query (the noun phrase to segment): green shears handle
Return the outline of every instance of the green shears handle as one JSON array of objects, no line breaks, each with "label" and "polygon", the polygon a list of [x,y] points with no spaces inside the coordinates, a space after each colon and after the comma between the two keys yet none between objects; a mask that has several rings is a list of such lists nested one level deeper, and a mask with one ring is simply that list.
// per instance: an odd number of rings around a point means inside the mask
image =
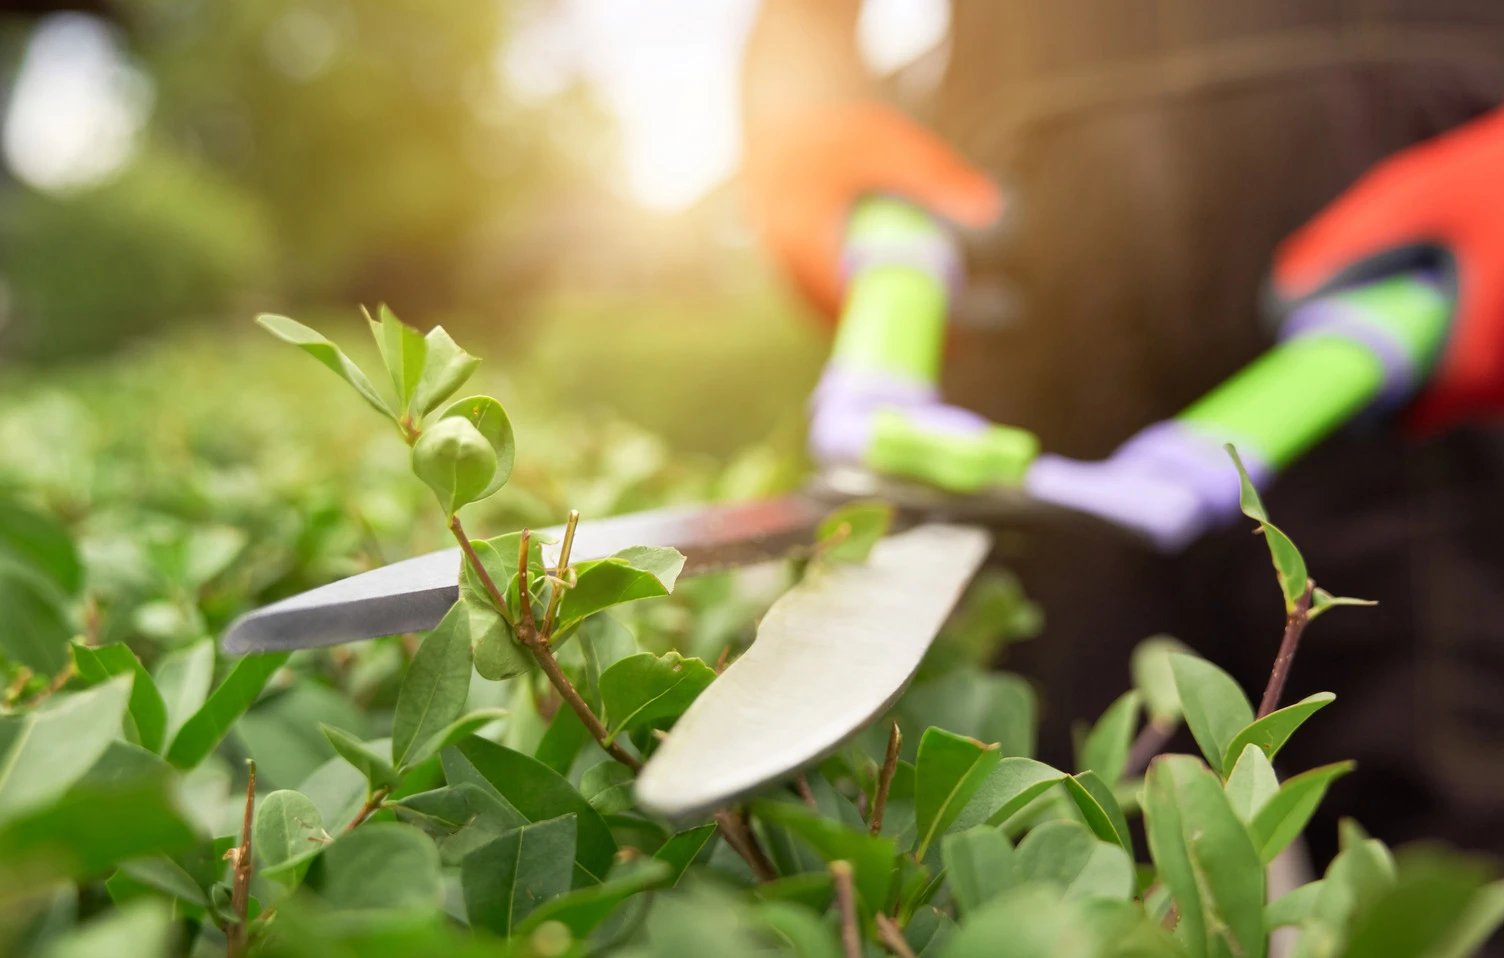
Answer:
[{"label": "green shears handle", "polygon": [[[847,293],[826,375],[817,394],[810,442],[817,459],[855,462],[877,472],[917,479],[962,493],[1021,482],[1038,453],[1038,441],[1028,431],[994,424],[940,402],[938,389],[949,304],[961,278],[960,256],[948,231],[926,212],[901,200],[877,196],[860,202],[850,221],[846,243]],[[1180,414],[1174,421],[1188,432],[1218,444],[1229,442],[1272,471],[1283,468],[1361,412],[1378,404],[1397,405],[1425,383],[1445,342],[1452,315],[1452,300],[1430,275],[1409,272],[1325,295],[1292,309],[1284,323],[1282,341]]]}]

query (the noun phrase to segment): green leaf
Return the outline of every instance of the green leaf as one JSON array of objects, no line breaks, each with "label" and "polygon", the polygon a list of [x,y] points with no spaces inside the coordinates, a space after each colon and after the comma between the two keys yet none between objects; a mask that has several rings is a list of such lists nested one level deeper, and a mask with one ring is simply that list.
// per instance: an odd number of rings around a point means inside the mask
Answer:
[{"label": "green leaf", "polygon": [[665,887],[673,887],[716,833],[715,824],[707,824],[672,835],[654,854],[654,858],[667,863],[672,867],[670,873],[664,880]]},{"label": "green leaf", "polygon": [[1094,836],[1090,830],[1076,822],[1061,820],[1045,823],[1031,830],[1018,845],[1015,857],[1018,879],[1024,882],[1050,882],[1062,886],[1066,898],[1106,897],[1127,900],[1133,897],[1136,885],[1132,859],[1117,842],[1105,842]]},{"label": "green leaf", "polygon": [[630,770],[615,761],[603,761],[587,769],[582,777],[580,791],[592,807],[605,816],[630,809],[635,803],[633,788],[634,776]]},{"label": "green leaf", "polygon": [[245,547],[247,540],[246,532],[232,526],[219,525],[194,528],[182,543],[182,567],[181,580],[189,589],[198,590],[227,570]]},{"label": "green leaf", "polygon": [[1233,460],[1240,477],[1240,507],[1244,514],[1259,522],[1267,543],[1285,601],[1287,612],[1292,612],[1309,584],[1305,561],[1291,540],[1277,527],[1270,522],[1267,513],[1235,448],[1230,443],[1223,446]]},{"label": "green leaf", "polygon": [[142,746],[150,751],[160,753],[163,749],[167,718],[165,703],[153,680],[134,653],[122,642],[94,648],[74,643],[72,648],[78,675],[91,684],[99,684],[115,677],[128,674],[134,676],[128,708]]},{"label": "green leaf", "polygon": [[519,934],[529,934],[546,922],[559,922],[566,926],[575,938],[583,939],[607,918],[623,902],[633,895],[666,884],[673,870],[667,863],[650,858],[631,863],[622,874],[615,873],[602,884],[573,890],[543,902],[524,919],[517,930]]},{"label": "green leaf", "polygon": [[132,677],[125,675],[83,692],[54,697],[45,707],[35,711],[0,717],[0,822],[17,817],[33,809],[50,803],[83,777],[118,736],[132,686]]},{"label": "green leaf", "polygon": [[368,822],[342,835],[323,851],[321,894],[332,908],[343,910],[391,910],[412,909],[437,910],[442,900],[439,854],[435,846],[418,828],[398,822]]},{"label": "green leaf", "polygon": [[753,895],[760,900],[791,903],[799,905],[819,913],[824,913],[833,902],[835,893],[832,877],[828,871],[822,870],[801,872],[756,885],[751,890]]},{"label": "green leaf", "polygon": [[951,892],[962,915],[974,912],[1012,886],[1015,881],[1014,848],[996,827],[978,826],[965,831],[948,833],[942,841],[941,852]]},{"label": "green leaf", "polygon": [[118,870],[133,880],[163,893],[201,907],[209,905],[209,899],[197,880],[172,858],[160,854],[121,862]]},{"label": "green leaf", "polygon": [[918,728],[938,727],[985,742],[998,742],[1003,756],[1030,757],[1034,754],[1037,722],[1037,696],[1030,682],[1017,674],[987,672],[977,669],[957,669],[933,678],[923,677],[905,693],[897,708],[903,726]]},{"label": "green leaf", "polygon": [[463,417],[450,417],[441,419],[425,430],[411,449],[411,469],[434,493],[447,517],[452,517],[461,507],[486,496],[497,470],[497,460],[492,448],[479,431]]},{"label": "green leaf", "polygon": [[753,915],[781,944],[786,943],[796,958],[841,958],[842,952],[837,942],[836,932],[809,909],[785,902],[765,901],[754,906]]},{"label": "green leaf", "polygon": [[[475,499],[484,499],[500,489],[509,479],[515,462],[515,440],[512,426],[504,409],[498,401],[489,396],[477,395],[458,400],[444,410],[439,421],[457,419],[469,423],[484,439],[493,452],[494,473],[486,487]],[[517,554],[514,547],[512,555]]]},{"label": "green leaf", "polygon": [[383,361],[390,375],[398,402],[399,412],[404,415],[408,413],[411,400],[422,378],[427,358],[428,343],[417,330],[401,322],[384,303],[378,307],[379,323],[366,316]]},{"label": "green leaf", "polygon": [[1119,697],[1104,713],[1083,742],[1078,764],[1081,771],[1093,770],[1105,783],[1114,784],[1120,780],[1126,767],[1135,732],[1137,728],[1142,696],[1138,691],[1131,691]]},{"label": "green leaf", "polygon": [[956,923],[946,914],[932,907],[918,909],[904,930],[905,937],[916,958],[940,958],[956,931]]},{"label": "green leaf", "polygon": [[916,847],[916,857],[922,860],[931,843],[938,839],[955,820],[1002,759],[998,745],[985,745],[975,740],[932,727],[926,730],[919,745],[916,766],[915,812],[919,838]]},{"label": "green leaf", "polygon": [[412,415],[419,420],[426,416],[452,395],[470,378],[481,361],[460,348],[441,326],[434,326],[426,336],[427,357],[422,376],[411,402]]},{"label": "green leaf", "polygon": [[173,739],[165,757],[180,770],[195,767],[211,753],[238,718],[252,705],[270,678],[289,658],[289,653],[247,655],[238,661],[222,683],[184,724]]},{"label": "green leaf", "polygon": [[410,752],[405,763],[398,770],[399,776],[403,776],[436,755],[444,749],[478,732],[486,726],[509,715],[508,710],[500,708],[483,708],[467,713],[437,731]]},{"label": "green leaf", "polygon": [[1253,722],[1237,734],[1228,745],[1223,757],[1224,767],[1230,770],[1247,744],[1256,744],[1264,751],[1271,762],[1288,739],[1310,716],[1335,700],[1335,695],[1327,691],[1311,695],[1297,703],[1277,710]]},{"label": "green leaf", "polygon": [[1243,749],[1227,779],[1224,789],[1235,812],[1245,824],[1251,823],[1255,815],[1279,790],[1279,783],[1268,757],[1258,745],[1249,742]]},{"label": "green leaf", "polygon": [[214,642],[206,639],[169,653],[158,661],[154,674],[155,683],[164,701],[166,713],[164,742],[172,742],[188,719],[204,705],[212,686],[214,670]]},{"label": "green leaf", "polygon": [[257,807],[253,828],[252,843],[263,864],[260,875],[287,885],[297,885],[301,880],[305,865],[320,853],[330,837],[324,828],[321,815],[311,800],[297,791],[280,789],[262,798]]},{"label": "green leaf", "polygon": [[1307,617],[1308,621],[1313,620],[1319,615],[1334,607],[1341,606],[1378,606],[1378,601],[1336,596],[1324,589],[1318,587],[1313,590],[1312,601]]},{"label": "green leaf", "polygon": [[578,563],[574,565],[577,577],[576,585],[564,593],[559,612],[559,633],[570,630],[586,617],[609,607],[640,599],[667,595],[672,592],[684,564],[684,556],[672,548],[639,546],[621,550],[606,559]]},{"label": "green leaf", "polygon": [[508,832],[529,824],[522,815],[488,790],[474,784],[462,783],[408,796],[391,805],[398,820],[419,827],[437,843],[443,864],[449,867],[458,867],[467,854]]},{"label": "green leaf", "polygon": [[465,856],[461,865],[461,879],[467,915],[472,926],[484,928],[501,936],[510,936],[523,919],[543,902],[570,891],[576,841],[576,816],[567,814],[560,817],[534,823],[507,833]]},{"label": "green leaf", "polygon": [[1063,941],[1081,921],[1074,902],[1062,900],[1057,890],[1048,886],[1022,885],[1012,889],[961,923],[947,943],[942,958],[1055,958],[1064,954],[1072,958],[1097,954],[1088,940],[1076,943],[1076,949],[1062,948]]},{"label": "green leaf", "polygon": [[1101,840],[1118,844],[1123,848],[1131,862],[1133,855],[1132,841],[1124,814],[1111,790],[1094,772],[1088,771],[1063,780],[1067,790],[1089,827]]},{"label": "green leaf", "polygon": [[595,884],[608,873],[617,845],[603,817],[560,775],[529,756],[473,736],[443,751],[441,755],[447,780],[453,785],[467,781],[490,790],[530,822],[542,821],[572,813],[579,819],[575,859],[582,873],[576,873],[576,887],[584,880]]},{"label": "green leaf", "polygon": [[1267,905],[1265,911],[1265,924],[1268,929],[1300,925],[1313,916],[1317,900],[1323,891],[1323,882],[1318,880],[1297,887],[1286,893]]},{"label": "green leaf", "polygon": [[816,531],[817,553],[829,561],[856,563],[864,562],[877,542],[885,536],[892,523],[894,512],[893,505],[881,501],[870,500],[847,503],[830,512],[820,523]]},{"label": "green leaf", "polygon": [[640,727],[657,726],[677,719],[716,678],[715,671],[698,658],[686,659],[671,650],[660,657],[647,653],[639,653],[618,661],[601,676],[600,690],[604,708],[604,720],[611,731],[611,738]]},{"label": "green leaf", "polygon": [[1149,847],[1161,879],[1171,891],[1181,917],[1177,935],[1196,958],[1233,952],[1256,958],[1264,955],[1264,869],[1245,827],[1233,811],[1216,776],[1191,756],[1165,755],[1153,761],[1146,780],[1144,815]]},{"label": "green leaf", "polygon": [[1396,883],[1396,866],[1388,850],[1381,842],[1368,838],[1355,823],[1345,819],[1339,826],[1340,851],[1328,867],[1309,917],[1303,927],[1297,955],[1306,958],[1319,954],[1340,955],[1355,918],[1368,914]]},{"label": "green leaf", "polygon": [[[1455,947],[1459,938],[1472,937],[1462,925],[1483,916],[1468,914],[1490,871],[1485,863],[1435,849],[1418,849],[1401,856],[1396,883],[1368,909],[1357,916],[1351,937],[1343,954],[1347,958],[1431,958],[1448,947]],[[1494,910],[1504,907],[1495,903]]]},{"label": "green leaf", "polygon": [[366,778],[371,790],[386,787],[395,787],[399,782],[399,777],[386,755],[348,732],[321,722],[319,728],[334,750]]},{"label": "green leaf", "polygon": [[171,953],[174,935],[173,912],[170,903],[150,898],[143,898],[97,916],[71,929],[53,942],[46,950],[46,958],[97,958],[108,955],[112,958],[154,958]]},{"label": "green leaf", "polygon": [[424,639],[407,671],[399,690],[392,725],[392,764],[399,767],[423,761],[421,756],[409,763],[409,755],[463,715],[470,682],[472,657],[468,610],[457,602],[434,629]]},{"label": "green leaf", "polygon": [[1141,642],[1134,649],[1131,660],[1131,672],[1135,688],[1141,693],[1150,721],[1166,728],[1174,728],[1181,721],[1182,709],[1170,659],[1173,654],[1193,654],[1190,648],[1178,640],[1168,635],[1155,635]]},{"label": "green leaf", "polygon": [[45,881],[97,877],[123,861],[181,849],[195,841],[195,833],[176,808],[175,785],[169,775],[160,773],[133,776],[121,782],[81,783],[47,806],[0,825],[0,902],[31,896]]},{"label": "green leaf", "polygon": [[1352,770],[1355,764],[1349,761],[1322,766],[1288,779],[1254,816],[1248,831],[1264,862],[1268,863],[1305,828],[1331,783]]},{"label": "green leaf", "polygon": [[580,751],[591,741],[590,733],[572,707],[561,707],[556,710],[534,752],[534,758],[560,774],[568,776]]},{"label": "green leaf", "polygon": [[68,661],[68,641],[75,633],[66,610],[65,597],[38,572],[0,552],[0,608],[5,610],[5,627],[0,629],[0,652],[39,673],[51,675],[60,671]]},{"label": "green leaf", "polygon": [[526,673],[537,667],[536,660],[517,638],[511,625],[487,603],[483,605],[468,599],[456,604],[465,608],[468,618],[473,647],[474,666],[478,674],[491,681],[500,681]]},{"label": "green leaf", "polygon": [[395,420],[398,415],[380,395],[365,374],[338,346],[312,329],[287,317],[271,314],[261,314],[256,317],[256,322],[279,339],[299,347],[349,383],[372,407]]},{"label": "green leaf", "polygon": [[[494,537],[488,540],[472,540],[471,547],[489,576],[506,601],[505,607],[498,609],[469,560],[464,564],[460,585],[460,595],[478,610],[486,608],[499,610],[512,623],[520,611],[519,576],[517,566],[521,539],[520,532]],[[537,580],[545,574],[542,558],[542,546],[554,540],[544,532],[532,531],[529,540],[528,572],[536,593]],[[472,632],[478,636],[482,620],[475,618],[472,625]],[[535,620],[540,609],[534,601]]]},{"label": "green leaf", "polygon": [[20,564],[27,566],[44,576],[66,596],[78,594],[83,582],[83,570],[75,546],[67,531],[52,518],[7,497],[0,496],[0,553],[7,553]]},{"label": "green leaf", "polygon": [[447,836],[464,828],[479,826],[491,831],[497,836],[528,824],[528,820],[487,788],[468,782],[406,796],[392,806],[399,819],[418,826],[433,837]]},{"label": "green leaf", "polygon": [[1431,958],[1467,958],[1478,953],[1504,923],[1504,881],[1493,881],[1474,894],[1460,918],[1453,923],[1442,944],[1430,954]]},{"label": "green leaf", "polygon": [[891,839],[877,837],[823,817],[804,806],[781,801],[762,800],[753,804],[754,814],[761,820],[786,828],[806,843],[826,862],[844,860],[852,864],[857,894],[870,910],[879,911],[885,908],[893,876],[896,847]]},{"label": "green leaf", "polygon": [[603,709],[600,698],[600,678],[610,667],[638,651],[638,646],[630,631],[609,613],[602,613],[585,618],[579,628],[579,648],[585,663],[584,687],[581,691],[598,715]]},{"label": "green leaf", "polygon": [[1231,770],[1223,764],[1229,745],[1254,719],[1253,710],[1241,688],[1230,675],[1206,660],[1192,655],[1172,654],[1170,658],[1186,721],[1209,764],[1223,778]]},{"label": "green leaf", "polygon": [[1064,772],[1030,758],[1012,757],[1002,759],[980,786],[955,823],[958,830],[972,827],[979,824],[998,826],[1067,777]]}]

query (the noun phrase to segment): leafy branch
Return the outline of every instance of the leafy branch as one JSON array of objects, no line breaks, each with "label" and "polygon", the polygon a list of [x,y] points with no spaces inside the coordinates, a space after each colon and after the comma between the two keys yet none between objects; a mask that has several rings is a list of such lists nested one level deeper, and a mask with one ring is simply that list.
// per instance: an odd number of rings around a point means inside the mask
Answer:
[{"label": "leafy branch", "polygon": [[[339,347],[315,331],[286,317],[262,316],[257,321],[275,335],[302,348],[348,382],[366,402],[390,419],[411,451],[412,472],[433,490],[462,553],[461,599],[416,654],[410,676],[421,676],[430,693],[422,705],[398,706],[398,722],[411,711],[430,737],[416,752],[412,735],[400,749],[395,729],[390,762],[338,728],[324,731],[336,750],[365,774],[371,784],[367,800],[346,829],[354,829],[381,808],[412,766],[475,728],[459,716],[471,660],[482,676],[496,681],[526,673],[536,666],[593,741],[631,775],[639,771],[643,762],[617,739],[621,733],[651,726],[665,709],[693,698],[715,675],[698,660],[668,662],[676,695],[641,694],[666,664],[649,655],[650,663],[625,663],[632,686],[610,696],[622,705],[613,730],[594,712],[553,653],[591,615],[612,605],[671,592],[684,559],[676,550],[637,547],[606,558],[571,564],[578,512],[571,511],[557,563],[551,571],[542,567],[537,538],[529,529],[490,540],[471,540],[458,510],[495,493],[510,477],[515,454],[514,430],[497,400],[480,394],[439,407],[464,384],[479,363],[438,327],[425,336],[402,323],[383,305],[376,319],[366,316],[392,383],[392,395],[384,395]],[[777,876],[743,817],[725,810],[716,817],[720,832],[762,881]],[[454,689],[446,695],[445,726],[431,712],[435,686],[442,680]],[[425,651],[437,643],[444,649],[425,658]],[[611,675],[601,676],[603,701]]]}]

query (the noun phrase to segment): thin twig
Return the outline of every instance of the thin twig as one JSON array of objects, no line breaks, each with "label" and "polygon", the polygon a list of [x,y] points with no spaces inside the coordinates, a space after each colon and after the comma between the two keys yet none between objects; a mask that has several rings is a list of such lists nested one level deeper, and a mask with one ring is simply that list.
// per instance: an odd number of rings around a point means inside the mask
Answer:
[{"label": "thin twig", "polygon": [[1287,615],[1286,625],[1279,650],[1256,717],[1261,719],[1277,709],[1304,629],[1309,621],[1309,611],[1313,596],[1315,581],[1308,579],[1305,590],[1296,602],[1294,607]]},{"label": "thin twig", "polygon": [[561,584],[569,568],[573,542],[579,518],[579,510],[571,510],[568,516],[558,563],[555,570],[555,577],[558,581],[552,589],[544,620],[543,637],[545,642],[551,641],[557,613],[564,591]]},{"label": "thin twig", "polygon": [[228,931],[227,958],[242,958],[246,953],[248,937],[248,915],[250,887],[253,869],[252,835],[253,831],[256,769],[254,760],[248,760],[248,778],[241,841],[239,847],[233,850],[233,874],[231,908],[237,920]]},{"label": "thin twig", "polygon": [[15,677],[7,689],[5,695],[5,707],[11,707],[20,697],[26,686],[34,674],[30,668],[25,666],[20,666],[17,670]]},{"label": "thin twig", "polygon": [[760,847],[745,820],[733,810],[724,809],[714,813],[718,829],[728,845],[746,861],[759,883],[771,882],[778,877],[775,870]]},{"label": "thin twig", "polygon": [[347,826],[344,831],[348,832],[353,830],[381,808],[382,804],[391,791],[390,787],[382,786],[371,793],[366,802]]},{"label": "thin twig", "polygon": [[20,704],[18,708],[34,708],[42,703],[62,689],[75,674],[75,662],[70,659],[51,681],[48,686]]},{"label": "thin twig", "polygon": [[872,807],[869,829],[872,835],[880,835],[890,786],[896,769],[903,736],[896,720],[892,725],[884,763],[880,771]]},{"label": "thin twig", "polygon": [[[554,688],[576,714],[598,744],[615,760],[636,773],[642,769],[642,762],[610,737],[609,732],[591,710],[560,667],[551,650],[538,634],[532,618],[531,602],[526,575],[530,533],[525,528],[519,536],[520,611],[515,624],[518,637],[533,655]],[[770,881],[777,877],[751,832],[736,816],[724,811],[715,816],[727,841],[747,862],[760,881]],[[457,515],[450,520],[450,528],[471,567],[476,573],[491,600],[498,608],[506,609],[505,599],[475,552]]]},{"label": "thin twig", "polygon": [[1124,772],[1126,778],[1136,778],[1144,772],[1151,760],[1166,747],[1176,731],[1176,725],[1172,722],[1163,722],[1157,719],[1151,719],[1141,730],[1133,742]]},{"label": "thin twig", "polygon": [[818,805],[812,792],[805,775],[801,772],[795,779],[796,789],[801,798],[810,809],[815,811],[819,810]]},{"label": "thin twig", "polygon": [[846,958],[861,958],[862,948],[862,941],[857,919],[852,866],[848,861],[839,860],[830,863],[829,868],[835,887],[839,908],[842,930],[842,941]]},{"label": "thin twig", "polygon": [[904,937],[902,932],[895,921],[882,913],[876,913],[875,922],[879,935],[888,949],[901,958],[916,958],[915,954]]},{"label": "thin twig", "polygon": [[[519,590],[521,608],[515,624],[518,637],[530,651],[555,689],[577,715],[598,744],[614,759],[636,773],[641,770],[642,762],[611,739],[609,732],[594,714],[567,677],[548,647],[539,636],[533,621],[526,572],[530,533],[525,529],[520,533],[519,550],[519,569],[522,577]],[[491,599],[499,608],[505,608],[505,600],[476,554],[456,514],[451,520],[450,528]]]}]

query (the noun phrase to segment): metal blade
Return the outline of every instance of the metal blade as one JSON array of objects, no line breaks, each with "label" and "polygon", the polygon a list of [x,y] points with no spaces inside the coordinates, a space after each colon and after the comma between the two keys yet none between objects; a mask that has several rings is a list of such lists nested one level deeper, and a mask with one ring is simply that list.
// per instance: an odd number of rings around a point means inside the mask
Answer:
[{"label": "metal blade", "polygon": [[[457,599],[461,552],[454,548],[398,562],[301,593],[242,616],[231,625],[224,638],[224,649],[234,654],[312,648],[433,628]],[[802,495],[751,503],[673,508],[581,523],[576,530],[572,561],[601,558],[635,545],[673,546],[686,555],[685,576],[782,557],[812,541],[814,528],[830,507]],[[544,547],[545,563],[557,562],[557,544]],[[559,539],[563,527],[539,530]]]},{"label": "metal blade", "polygon": [[889,708],[904,690],[943,623],[990,549],[990,534],[977,527],[928,524],[880,541],[866,563],[820,570],[777,600],[763,619],[752,647],[705,690],[675,725],[636,780],[636,794],[644,808],[670,818],[685,818],[707,812],[822,759]]}]

